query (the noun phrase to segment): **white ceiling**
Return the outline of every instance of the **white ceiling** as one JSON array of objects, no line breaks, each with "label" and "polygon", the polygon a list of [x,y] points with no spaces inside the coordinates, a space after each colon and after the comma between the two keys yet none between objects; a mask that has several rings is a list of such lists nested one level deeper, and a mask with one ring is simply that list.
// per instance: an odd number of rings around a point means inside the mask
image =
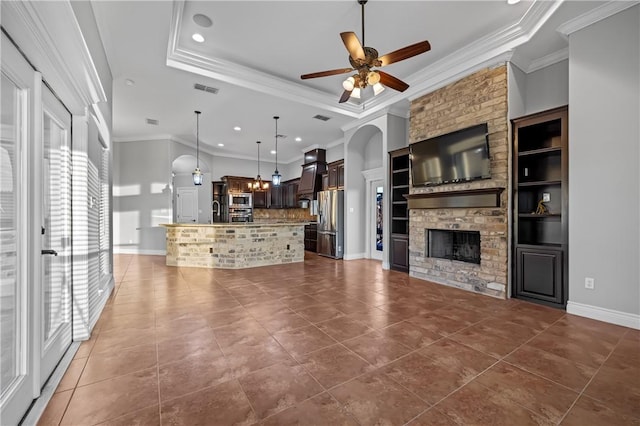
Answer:
[{"label": "white ceiling", "polygon": [[[525,71],[539,59],[566,49],[567,43],[555,30],[559,25],[603,3],[594,1],[546,2],[523,1],[513,6],[504,1],[392,1],[370,0],[365,9],[366,45],[376,48],[381,55],[419,41],[429,40],[431,51],[383,69],[412,85],[403,95],[388,88],[379,97],[365,91],[362,104],[338,104],[345,75],[301,81],[300,74],[348,67],[348,54],[340,39],[339,32],[353,31],[361,38],[360,7],[356,0],[312,1],[93,1],[92,5],[113,75],[113,140],[136,140],[172,137],[195,145],[195,110],[200,110],[200,146],[216,155],[254,159],[256,139],[263,141],[263,159],[275,145],[274,115],[280,115],[278,133],[288,136],[278,141],[279,162],[287,163],[299,159],[305,149],[311,146],[325,147],[342,138],[344,127],[384,108],[407,109],[407,101],[445,83],[449,78],[515,49],[514,59]],[[192,19],[197,12],[208,16],[214,22],[210,28],[199,27]],[[195,82],[220,89],[217,95],[193,89]],[[190,38],[194,31],[202,34],[206,41],[200,45]],[[326,122],[311,118],[317,114],[332,117]],[[157,126],[146,124],[147,118],[160,120]],[[125,84],[128,79],[136,83],[132,86]],[[235,125],[243,129],[239,132],[232,130]]]}]

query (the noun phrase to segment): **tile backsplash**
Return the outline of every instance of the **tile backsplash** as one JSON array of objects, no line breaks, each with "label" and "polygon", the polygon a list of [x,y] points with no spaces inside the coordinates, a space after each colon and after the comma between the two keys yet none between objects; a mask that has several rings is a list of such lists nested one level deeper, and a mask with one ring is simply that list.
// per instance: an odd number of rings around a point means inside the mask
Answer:
[{"label": "tile backsplash", "polygon": [[264,222],[272,220],[279,221],[316,221],[317,217],[310,214],[310,209],[296,208],[290,209],[254,209],[253,216],[255,222]]}]

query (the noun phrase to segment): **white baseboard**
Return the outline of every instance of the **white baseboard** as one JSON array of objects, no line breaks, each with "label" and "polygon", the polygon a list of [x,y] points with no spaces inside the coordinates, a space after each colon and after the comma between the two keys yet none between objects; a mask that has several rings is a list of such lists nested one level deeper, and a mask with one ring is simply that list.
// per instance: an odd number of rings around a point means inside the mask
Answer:
[{"label": "white baseboard", "polygon": [[640,315],[623,312],[570,301],[567,304],[567,313],[589,318],[605,322],[623,326],[636,329],[640,329]]},{"label": "white baseboard", "polygon": [[382,265],[382,269],[385,270],[390,270],[390,264],[389,262],[385,262],[383,261]]},{"label": "white baseboard", "polygon": [[113,251],[114,254],[127,254],[150,255],[157,255],[166,256],[166,250],[151,250],[141,249],[126,247],[118,247],[114,246]]},{"label": "white baseboard", "polygon": [[353,254],[345,255],[343,257],[343,260],[351,260],[364,259],[365,257],[365,253],[357,253]]}]

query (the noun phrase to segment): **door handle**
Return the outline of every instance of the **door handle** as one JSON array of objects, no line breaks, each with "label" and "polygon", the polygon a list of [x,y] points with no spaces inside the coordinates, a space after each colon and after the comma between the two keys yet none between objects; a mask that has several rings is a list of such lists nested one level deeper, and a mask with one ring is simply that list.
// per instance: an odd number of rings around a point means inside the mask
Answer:
[{"label": "door handle", "polygon": [[50,249],[44,249],[46,250],[41,250],[41,254],[43,255],[48,254],[46,255],[51,255],[58,256],[58,255],[57,251]]}]

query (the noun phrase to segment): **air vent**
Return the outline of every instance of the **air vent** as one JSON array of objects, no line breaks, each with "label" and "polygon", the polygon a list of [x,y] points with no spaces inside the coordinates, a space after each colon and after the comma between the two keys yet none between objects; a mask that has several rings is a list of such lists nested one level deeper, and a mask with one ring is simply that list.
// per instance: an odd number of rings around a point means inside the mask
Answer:
[{"label": "air vent", "polygon": [[286,139],[287,137],[287,135],[281,134],[277,134],[276,137],[282,139]]},{"label": "air vent", "polygon": [[216,94],[220,91],[218,90],[220,89],[212,87],[197,83],[195,83],[194,86],[195,89],[203,91],[214,94]]},{"label": "air vent", "polygon": [[319,115],[315,115],[313,118],[323,121],[327,121],[330,120],[330,117],[325,116],[321,115],[317,114]]},{"label": "air vent", "polygon": [[155,125],[155,126],[159,125],[159,120],[155,119],[153,119],[147,118],[146,121],[147,124],[151,125]]}]

